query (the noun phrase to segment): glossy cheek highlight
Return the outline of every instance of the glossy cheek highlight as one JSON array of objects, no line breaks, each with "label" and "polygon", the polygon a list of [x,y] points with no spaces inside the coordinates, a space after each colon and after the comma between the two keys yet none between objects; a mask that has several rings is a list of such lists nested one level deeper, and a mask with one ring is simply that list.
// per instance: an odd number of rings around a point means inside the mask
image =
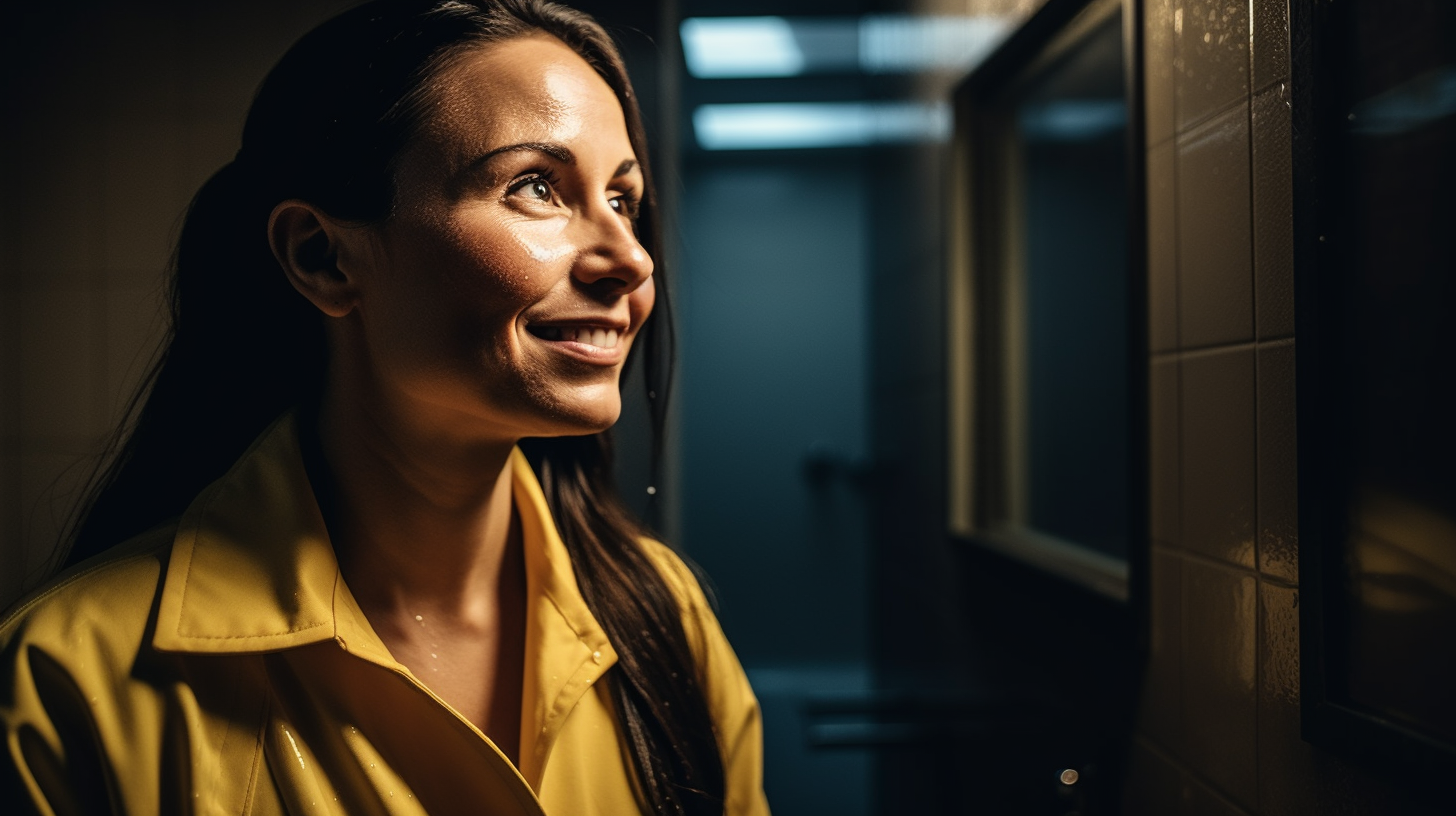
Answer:
[{"label": "glossy cheek highlight", "polygon": [[558,261],[575,253],[576,247],[565,236],[567,221],[564,217],[536,222],[520,222],[512,227],[513,237],[531,260],[544,264]]},{"label": "glossy cheek highlight", "polygon": [[508,218],[463,218],[455,222],[447,235],[443,236],[440,244],[448,248],[448,257],[441,259],[442,267],[452,279],[457,295],[492,313],[511,313],[538,296],[542,281],[538,271],[541,263],[533,257],[531,249],[520,237],[521,223]]}]

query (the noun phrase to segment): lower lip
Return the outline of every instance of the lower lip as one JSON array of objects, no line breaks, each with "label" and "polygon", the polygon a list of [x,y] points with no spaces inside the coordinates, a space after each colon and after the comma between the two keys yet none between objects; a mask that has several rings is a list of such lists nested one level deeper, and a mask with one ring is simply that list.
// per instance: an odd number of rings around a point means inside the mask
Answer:
[{"label": "lower lip", "polygon": [[616,348],[604,348],[572,340],[548,340],[532,334],[531,337],[540,343],[561,353],[579,360],[596,365],[607,366],[616,365],[624,359],[624,345],[620,340]]}]

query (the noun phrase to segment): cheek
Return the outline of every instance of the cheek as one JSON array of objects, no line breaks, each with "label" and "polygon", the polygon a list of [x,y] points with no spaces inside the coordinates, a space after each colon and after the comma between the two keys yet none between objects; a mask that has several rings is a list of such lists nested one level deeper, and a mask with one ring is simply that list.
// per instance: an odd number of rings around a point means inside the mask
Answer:
[{"label": "cheek", "polygon": [[656,301],[656,278],[650,275],[640,286],[629,295],[628,300],[632,323],[635,327],[639,328],[651,314]]},{"label": "cheek", "polygon": [[518,249],[521,259],[540,264],[552,264],[561,262],[575,254],[576,246],[568,239],[566,228],[570,221],[566,217],[541,220],[524,220],[502,225],[502,232],[506,234]]},{"label": "cheek", "polygon": [[514,343],[514,322],[521,309],[540,298],[547,277],[510,226],[484,218],[452,220],[422,220],[396,228],[384,262],[376,267],[363,302],[366,330],[377,355],[424,370],[446,369],[467,358],[477,361],[485,348],[507,358]]},{"label": "cheek", "polygon": [[441,238],[435,260],[437,272],[443,280],[445,296],[454,301],[448,308],[473,310],[477,320],[491,325],[480,327],[480,331],[499,333],[512,323],[522,310],[546,296],[576,254],[576,247],[566,238],[563,219],[513,221],[508,219],[466,218],[456,223],[455,228]]}]

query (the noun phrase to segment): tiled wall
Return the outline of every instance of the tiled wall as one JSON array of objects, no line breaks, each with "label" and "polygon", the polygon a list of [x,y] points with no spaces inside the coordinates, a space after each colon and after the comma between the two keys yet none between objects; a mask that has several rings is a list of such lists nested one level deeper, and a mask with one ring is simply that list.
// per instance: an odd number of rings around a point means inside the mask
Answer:
[{"label": "tiled wall", "polygon": [[66,25],[57,25],[54,10],[36,9],[11,21],[19,35],[7,57],[16,68],[4,89],[7,124],[0,142],[0,377],[0,608],[7,604],[47,557],[101,441],[114,426],[162,331],[163,274],[176,227],[194,190],[235,152],[244,112],[258,82],[292,39],[345,1],[188,3],[151,1],[132,3],[79,2],[69,5]]},{"label": "tiled wall", "polygon": [[1286,0],[1145,0],[1151,359],[1151,651],[1127,788],[1127,813],[1166,816],[1170,814],[1402,814],[1424,812],[1403,798],[1399,784],[1308,745],[1299,734],[1299,667],[1295,439],[1289,30]]}]

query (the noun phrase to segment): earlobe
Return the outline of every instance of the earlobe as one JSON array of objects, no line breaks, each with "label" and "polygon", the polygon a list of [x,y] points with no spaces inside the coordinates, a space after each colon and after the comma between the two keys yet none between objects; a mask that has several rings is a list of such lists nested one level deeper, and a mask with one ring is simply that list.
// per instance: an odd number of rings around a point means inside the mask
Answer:
[{"label": "earlobe", "polygon": [[268,226],[269,240],[273,253],[295,289],[325,314],[332,317],[343,317],[353,310],[357,296],[355,282],[340,263],[341,246],[346,228],[307,202],[293,199],[281,203],[274,208]]}]

